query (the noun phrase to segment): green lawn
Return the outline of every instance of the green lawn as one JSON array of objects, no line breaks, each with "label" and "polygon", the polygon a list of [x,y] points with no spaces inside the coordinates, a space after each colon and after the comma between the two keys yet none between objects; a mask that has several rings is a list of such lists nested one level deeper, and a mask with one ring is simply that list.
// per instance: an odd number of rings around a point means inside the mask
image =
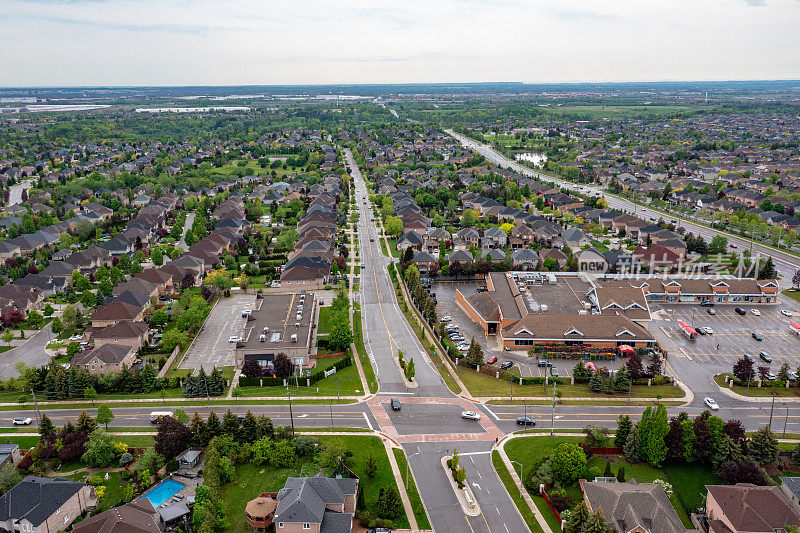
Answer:
[{"label": "green lawn", "polygon": [[[247,502],[264,492],[278,492],[285,484],[286,478],[290,476],[313,475],[320,470],[312,460],[304,459],[292,468],[276,468],[268,466],[241,465],[236,468],[235,482],[223,486],[222,498],[227,504],[227,518],[230,526],[225,530],[230,533],[249,533],[250,529],[246,522],[244,511]],[[367,509],[372,509],[376,504],[380,487],[396,486],[384,445],[377,436],[353,436],[318,436],[321,444],[332,443],[343,446],[355,455],[351,468],[355,474],[359,476]],[[377,475],[370,479],[364,473],[369,455],[374,456],[377,462]],[[401,529],[409,527],[407,517],[402,516],[395,520],[395,527]]]},{"label": "green lawn", "polygon": [[326,335],[330,333],[330,325],[329,323],[332,307],[320,307],[319,312],[318,331],[318,335]]},{"label": "green lawn", "polygon": [[[700,465],[666,465],[662,468],[655,468],[645,463],[630,464],[623,457],[612,457],[612,473],[616,475],[621,465],[625,467],[626,479],[635,479],[639,482],[646,483],[652,482],[656,479],[661,479],[671,483],[675,492],[669,497],[678,515],[687,528],[692,526],[688,516],[691,511],[703,505],[706,492],[705,485],[722,483],[708,466]],[[582,437],[559,437],[535,436],[518,438],[509,441],[504,447],[509,458],[522,464],[525,472],[520,476],[524,481],[530,474],[532,468],[537,468],[541,461],[553,453],[559,444],[566,442],[579,443]],[[550,523],[551,514],[540,497],[531,494],[537,506]],[[588,463],[588,468],[597,467],[602,473],[605,468],[605,459],[595,456]],[[581,492],[576,484],[566,489],[578,501]],[[519,466],[514,464],[515,470],[520,473]]]},{"label": "green lawn", "polygon": [[392,257],[400,258],[401,256],[401,251],[398,250],[396,246],[396,239],[394,238],[389,238],[388,240],[390,252]]},{"label": "green lawn", "polygon": [[374,371],[364,345],[362,328],[361,311],[356,310],[353,324],[354,332],[354,341],[362,367],[366,379],[371,393],[377,392],[378,386]]},{"label": "green lawn", "polygon": [[[464,384],[474,396],[510,396],[510,385],[509,381],[495,378],[461,366],[456,366],[456,372]],[[635,385],[631,392],[631,398],[655,398],[659,395],[663,398],[680,398],[685,395],[679,387],[670,385],[657,386]],[[621,392],[610,395],[603,393],[596,393],[590,390],[587,384],[578,384],[574,385],[558,385],[556,390],[562,392],[564,398],[582,398],[627,397],[627,392]],[[513,388],[513,396],[552,396],[552,386],[536,385],[521,385],[514,383]]]},{"label": "green lawn", "polygon": [[[338,395],[343,396],[357,396],[363,393],[361,381],[355,363],[313,384],[309,387],[305,385],[305,379],[289,380],[291,387],[291,394],[298,396],[336,396],[338,383]],[[286,388],[279,386],[264,387],[248,386],[246,387],[238,387],[237,392],[240,396],[275,396],[286,397]],[[329,368],[342,359],[334,357],[334,358],[317,359],[317,366],[315,371]],[[300,386],[295,386],[297,382]]]},{"label": "green lawn", "polygon": [[798,291],[790,289],[785,289],[781,291],[781,295],[782,294],[796,301],[800,302],[800,291]]},{"label": "green lawn", "polygon": [[715,382],[721,387],[723,387],[743,396],[764,397],[768,397],[774,394],[779,397],[795,397],[800,396],[800,388],[796,387],[770,387],[766,386],[762,387],[758,387],[756,382],[751,383],[750,387],[738,385],[731,387],[724,383],[725,376],[731,377],[731,373],[725,373],[714,376]]},{"label": "green lawn", "polygon": [[431,526],[425,509],[418,491],[413,475],[410,475],[408,480],[406,479],[407,463],[405,454],[403,450],[399,448],[394,448],[393,450],[403,482],[408,484],[408,488],[407,492],[419,529],[424,530],[430,530]]}]

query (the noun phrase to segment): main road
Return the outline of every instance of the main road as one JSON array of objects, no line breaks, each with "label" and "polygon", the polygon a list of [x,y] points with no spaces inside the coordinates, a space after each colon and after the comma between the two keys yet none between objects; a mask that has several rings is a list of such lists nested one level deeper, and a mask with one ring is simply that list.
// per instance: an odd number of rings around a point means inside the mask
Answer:
[{"label": "main road", "polygon": [[610,208],[635,214],[645,219],[662,217],[668,220],[675,220],[693,234],[703,236],[708,243],[715,235],[722,235],[727,238],[729,243],[736,245],[738,250],[750,249],[753,253],[772,257],[777,271],[783,276],[783,281],[788,285],[793,275],[800,267],[800,258],[741,237],[734,236],[667,213],[663,213],[649,207],[644,207],[616,196],[606,195],[602,187],[578,184],[536,172],[506,157],[495,150],[491,146],[481,143],[450,130],[445,131],[457,140],[464,146],[482,155],[488,160],[504,168],[509,168],[520,174],[546,182],[577,192],[594,196],[604,196]]}]

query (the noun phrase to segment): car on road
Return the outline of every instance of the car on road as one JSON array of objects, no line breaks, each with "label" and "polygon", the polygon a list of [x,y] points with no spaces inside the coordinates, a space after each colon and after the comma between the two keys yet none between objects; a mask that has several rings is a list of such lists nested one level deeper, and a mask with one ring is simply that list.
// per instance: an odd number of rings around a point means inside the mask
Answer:
[{"label": "car on road", "polygon": [[699,327],[695,328],[698,334],[699,333],[701,335],[705,335],[707,334],[704,327]]},{"label": "car on road", "polygon": [[757,309],[753,309],[755,308],[751,309],[751,313],[755,316],[761,316],[761,312]]},{"label": "car on road", "polygon": [[737,307],[734,310],[736,313],[742,316],[743,316],[747,314],[745,310],[741,308]]},{"label": "car on road", "polygon": [[500,368],[506,370],[512,367],[515,364],[511,361],[504,361],[500,366]]},{"label": "car on road", "polygon": [[516,419],[516,423],[519,425],[529,426],[535,426],[536,424],[535,420],[533,418],[526,416],[521,416]]},{"label": "car on road", "polygon": [[366,268],[364,263],[361,263],[360,266],[361,269],[365,269]]},{"label": "car on road", "polygon": [[374,238],[371,237],[370,240],[370,242],[374,242]]},{"label": "car on road", "polygon": [[760,334],[756,332],[752,332],[751,334],[752,338],[756,340],[757,341],[762,341],[763,339],[763,338]]},{"label": "car on road", "polygon": [[494,364],[498,361],[498,357],[496,356],[492,356],[486,360],[486,363],[489,364]]},{"label": "car on road", "polygon": [[379,527],[377,528],[371,528],[367,530],[367,533],[391,533],[391,529],[383,527]]},{"label": "car on road", "polygon": [[440,321],[444,323],[451,322],[452,320],[453,319],[449,316],[445,316],[441,318]]},{"label": "car on road", "polygon": [[738,248],[738,245],[734,243],[729,244],[730,248],[734,248],[734,249]]},{"label": "car on road", "polygon": [[780,313],[785,316],[790,317],[792,316],[792,312],[784,309],[785,310],[781,310]]},{"label": "car on road", "polygon": [[32,419],[29,417],[17,417],[13,419],[12,424],[16,426],[17,425],[29,425],[32,423]]},{"label": "car on road", "polygon": [[549,367],[553,366],[553,363],[545,359],[539,359],[537,362],[537,366],[542,367]]},{"label": "car on road", "polygon": [[711,308],[710,308],[706,310],[709,315],[716,315],[716,313],[715,309]]},{"label": "car on road", "polygon": [[231,343],[235,342],[239,342],[242,340],[241,336],[230,336],[229,338],[229,342]]},{"label": "car on road", "polygon": [[703,401],[706,406],[710,409],[715,411],[719,410],[719,406],[716,401],[712,398],[708,397],[705,397]]},{"label": "car on road", "polygon": [[461,413],[461,417],[464,419],[473,420],[480,420],[481,417],[479,413],[472,411],[466,411],[466,410]]},{"label": "car on road", "polygon": [[398,398],[392,398],[390,403],[393,411],[400,411],[401,409],[401,405]]},{"label": "car on road", "polygon": [[252,310],[248,309],[246,309],[242,311],[242,317],[245,318],[249,317],[252,313]]},{"label": "car on road", "polygon": [[772,358],[768,353],[764,351],[759,351],[759,356],[761,360],[767,363],[771,363],[772,362]]}]

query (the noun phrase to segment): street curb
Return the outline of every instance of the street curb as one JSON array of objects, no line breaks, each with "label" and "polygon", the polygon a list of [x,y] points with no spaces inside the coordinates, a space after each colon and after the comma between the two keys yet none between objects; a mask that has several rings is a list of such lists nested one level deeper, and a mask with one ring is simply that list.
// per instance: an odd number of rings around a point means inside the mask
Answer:
[{"label": "street curb", "polygon": [[[470,488],[467,480],[465,480],[464,489],[459,489],[451,474],[451,471],[447,464],[447,461],[452,458],[452,454],[448,456],[443,456],[440,460],[446,476],[464,514],[471,516],[478,516],[482,513],[480,506]],[[474,508],[470,508],[466,498],[469,496],[474,503]]]}]

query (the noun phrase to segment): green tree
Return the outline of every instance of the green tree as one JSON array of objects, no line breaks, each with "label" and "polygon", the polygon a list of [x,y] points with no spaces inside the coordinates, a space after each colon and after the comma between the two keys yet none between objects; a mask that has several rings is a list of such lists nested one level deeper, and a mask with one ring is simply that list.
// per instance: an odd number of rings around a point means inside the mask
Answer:
[{"label": "green tree", "polygon": [[726,253],[728,245],[727,238],[721,235],[717,235],[713,237],[709,246],[709,252],[712,254],[721,254]]},{"label": "green tree", "polygon": [[480,344],[476,342],[474,337],[472,337],[470,343],[469,348],[467,352],[467,362],[472,365],[477,366],[483,363],[484,356],[482,348]]},{"label": "green tree", "polygon": [[367,477],[371,479],[375,477],[377,473],[377,462],[374,456],[370,454],[367,459],[367,463],[365,469],[365,473]]},{"label": "green tree", "polygon": [[93,430],[86,445],[86,450],[81,459],[91,467],[106,467],[110,466],[114,459],[115,454],[114,447],[114,443],[109,435],[101,428]]},{"label": "green tree", "polygon": [[414,359],[412,358],[406,363],[405,374],[406,378],[410,381],[414,381],[413,380],[415,376],[415,366]]},{"label": "green tree", "polygon": [[716,453],[713,458],[714,469],[718,472],[721,470],[723,464],[729,462],[740,463],[744,458],[741,446],[733,441],[728,435],[723,435],[719,446]]},{"label": "green tree", "polygon": [[403,505],[396,487],[392,485],[380,489],[379,495],[376,507],[376,513],[380,518],[393,519],[399,516],[403,511]]},{"label": "green tree", "polygon": [[50,439],[56,435],[56,429],[52,422],[47,415],[43,413],[40,420],[39,425],[38,431],[42,439],[46,440]]},{"label": "green tree", "polygon": [[7,329],[0,335],[0,339],[8,345],[10,345],[10,342],[13,340],[14,336],[13,332],[11,329]]},{"label": "green tree", "polygon": [[390,236],[396,237],[402,234],[403,230],[403,225],[402,220],[398,217],[390,217],[385,220],[384,226],[386,234]]},{"label": "green tree", "polygon": [[108,424],[113,421],[115,417],[112,411],[109,406],[105,404],[98,405],[97,414],[95,419],[97,423],[105,425],[106,429],[108,428]]},{"label": "green tree", "polygon": [[187,424],[191,421],[187,413],[182,409],[176,409],[174,412],[174,416],[175,420],[183,424]]},{"label": "green tree", "polygon": [[[654,467],[660,467],[666,457],[667,449],[665,441],[665,437],[669,432],[669,426],[668,417],[665,406],[659,403],[648,419],[646,427],[647,429],[646,433],[640,434],[641,446],[646,461]],[[640,424],[640,433],[642,430],[641,423],[645,421],[644,416]]]},{"label": "green tree", "polygon": [[178,330],[177,328],[173,328],[164,333],[160,342],[162,349],[167,352],[171,352],[178,346],[184,347],[188,342],[187,332]]},{"label": "green tree", "polygon": [[[687,418],[681,422],[683,439],[683,457],[685,462],[690,463],[694,461],[694,450],[696,437],[692,420]],[[705,443],[701,443],[703,446]]]},{"label": "green tree", "polygon": [[162,326],[166,324],[169,319],[169,315],[162,309],[157,309],[153,314],[150,319],[151,326]]},{"label": "green tree", "polygon": [[777,462],[779,453],[777,438],[767,425],[757,431],[748,444],[748,453],[754,460],[760,464],[773,464]]},{"label": "green tree", "polygon": [[581,533],[584,525],[589,517],[589,512],[584,502],[582,502],[569,513],[569,517],[565,521],[563,533]]},{"label": "green tree", "polygon": [[633,426],[629,416],[627,415],[620,415],[618,418],[618,424],[614,442],[614,445],[619,448],[623,448],[624,447]]},{"label": "green tree", "polygon": [[21,475],[11,462],[8,462],[0,471],[0,494],[4,494],[18,484],[23,479]]},{"label": "green tree", "polygon": [[91,386],[84,388],[83,393],[84,400],[85,399],[92,400],[92,404],[97,399],[98,395],[97,391],[92,387]]},{"label": "green tree", "polygon": [[580,533],[615,533],[615,529],[609,525],[605,518],[601,509],[598,510],[590,514],[583,526]]},{"label": "green tree", "polygon": [[583,450],[577,444],[571,443],[562,443],[557,448],[553,456],[552,467],[555,478],[563,485],[568,485],[575,481],[579,475],[586,469],[587,459]]}]

